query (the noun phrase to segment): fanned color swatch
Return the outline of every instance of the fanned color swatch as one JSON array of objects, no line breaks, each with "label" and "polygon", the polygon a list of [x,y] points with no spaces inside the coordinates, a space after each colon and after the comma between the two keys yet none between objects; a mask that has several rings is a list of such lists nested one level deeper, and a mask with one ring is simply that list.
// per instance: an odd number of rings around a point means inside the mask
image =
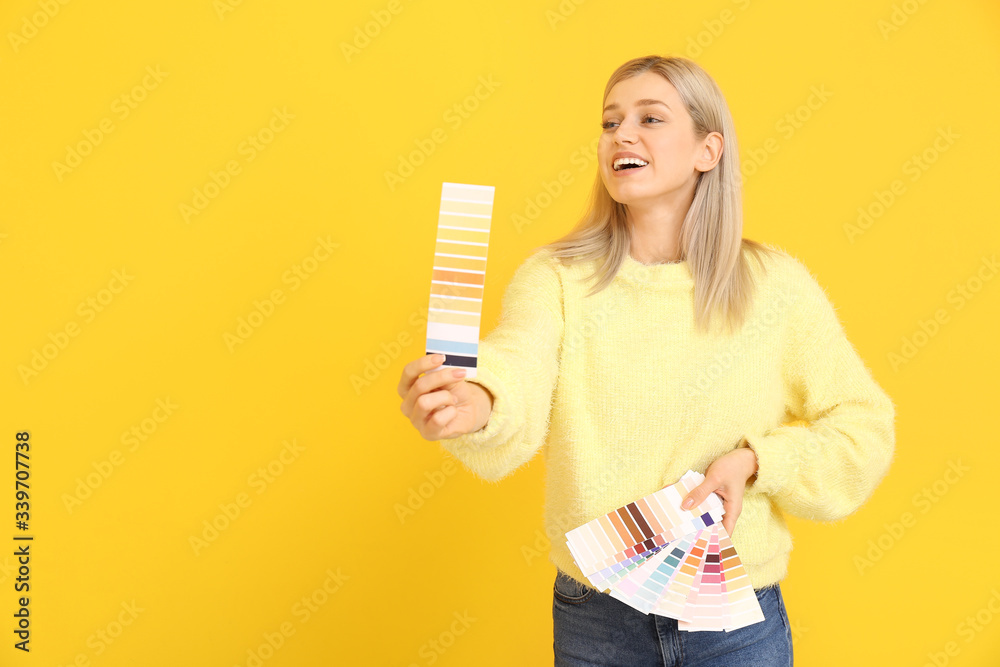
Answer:
[{"label": "fanned color swatch", "polygon": [[606,514],[566,533],[567,543],[576,563],[594,586],[644,613],[652,613],[678,619],[678,629],[690,631],[730,630],[764,621],[764,616],[744,568],[721,521],[724,510],[718,496],[712,493],[698,506],[689,510],[680,509],[681,500],[705,479],[702,474],[689,470],[678,482]]},{"label": "fanned color swatch", "polygon": [[442,186],[427,327],[426,354],[443,353],[446,357],[440,368],[466,368],[466,379],[476,378],[480,327],[489,237],[495,188],[488,186],[444,182]]}]

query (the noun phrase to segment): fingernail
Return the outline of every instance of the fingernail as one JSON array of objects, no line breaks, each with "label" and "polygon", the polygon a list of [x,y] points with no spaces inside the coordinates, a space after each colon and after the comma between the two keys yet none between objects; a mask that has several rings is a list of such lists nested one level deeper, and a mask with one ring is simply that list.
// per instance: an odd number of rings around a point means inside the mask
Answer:
[{"label": "fingernail", "polygon": [[456,377],[464,377],[466,374],[466,370],[464,369],[455,369],[452,374]]},{"label": "fingernail", "polygon": [[693,506],[694,502],[692,498],[688,498],[683,502],[682,507],[685,509],[689,509]]},{"label": "fingernail", "polygon": [[437,354],[433,355],[432,360],[434,363],[438,363],[443,361],[444,359],[444,355],[440,354]]}]

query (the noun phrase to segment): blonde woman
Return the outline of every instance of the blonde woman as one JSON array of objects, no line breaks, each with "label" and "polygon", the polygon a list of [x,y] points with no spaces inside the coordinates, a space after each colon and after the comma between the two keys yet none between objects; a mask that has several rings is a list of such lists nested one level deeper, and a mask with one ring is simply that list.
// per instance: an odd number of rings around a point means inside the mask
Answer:
[{"label": "blonde woman", "polygon": [[488,480],[501,480],[543,450],[547,471],[545,519],[547,534],[558,535],[678,480],[688,468],[704,473],[705,481],[686,498],[695,504],[714,491],[724,500],[724,521],[765,614],[765,621],[728,632],[684,632],[672,618],[640,612],[589,585],[563,540],[553,539],[549,558],[557,569],[553,595],[554,652],[556,665],[682,665],[687,666],[792,665],[793,654],[789,624],[779,584],[786,574],[792,543],[783,515],[833,521],[855,512],[871,495],[890,467],[895,444],[894,404],[871,375],[848,339],[824,290],[800,261],[775,247],[742,238],[741,185],[736,136],[726,101],[712,77],[686,58],[650,56],[627,61],[610,76],[602,99],[598,168],[588,212],[568,235],[534,252],[519,266],[504,295],[499,325],[479,344],[477,378],[464,380],[462,371],[438,368],[443,360],[429,354],[406,365],[398,387],[403,412],[425,440],[438,441],[476,474]]}]

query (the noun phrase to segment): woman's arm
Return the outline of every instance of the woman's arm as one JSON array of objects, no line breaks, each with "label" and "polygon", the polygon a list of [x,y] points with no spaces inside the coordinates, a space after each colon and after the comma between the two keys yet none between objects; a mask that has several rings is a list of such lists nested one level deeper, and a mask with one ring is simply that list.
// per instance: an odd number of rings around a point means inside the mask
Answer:
[{"label": "woman's arm", "polygon": [[838,520],[854,512],[866,502],[887,472],[893,458],[895,443],[895,408],[890,398],[876,382],[847,337],[833,307],[822,288],[803,265],[796,260],[792,274],[797,280],[800,294],[788,334],[783,373],[793,397],[788,409],[797,417],[808,422],[807,426],[783,425],[766,431],[745,434],[746,443],[756,452],[758,465],[757,478],[749,491],[769,494],[780,508],[792,515],[813,520]]},{"label": "woman's arm", "polygon": [[548,432],[551,401],[558,375],[560,348],[564,326],[561,280],[547,252],[542,250],[527,258],[514,274],[503,298],[499,324],[479,345],[476,378],[467,381],[481,386],[493,407],[485,427],[476,432],[440,441],[442,446],[463,462],[472,472],[487,480],[496,481],[506,476],[531,459],[542,445]]}]

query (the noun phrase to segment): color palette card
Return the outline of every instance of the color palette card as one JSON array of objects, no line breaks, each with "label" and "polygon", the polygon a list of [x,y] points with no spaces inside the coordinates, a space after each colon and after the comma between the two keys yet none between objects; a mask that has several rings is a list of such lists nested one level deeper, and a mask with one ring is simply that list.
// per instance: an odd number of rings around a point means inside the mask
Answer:
[{"label": "color palette card", "polygon": [[689,596],[684,610],[678,617],[678,629],[691,631],[708,630],[731,630],[765,620],[755,593],[728,534],[720,523],[705,530],[711,533],[700,581],[693,586],[693,594]]},{"label": "color palette card", "polygon": [[604,590],[640,565],[653,554],[657,553],[667,544],[685,535],[720,521],[723,511],[721,500],[716,494],[711,494],[698,506],[689,510],[681,510],[680,503],[687,494],[704,480],[704,475],[689,470],[679,481],[591,521],[566,533],[567,543],[576,563],[596,588]]},{"label": "color palette card", "polygon": [[721,521],[724,511],[718,495],[712,494],[699,506],[687,511],[680,508],[682,498],[705,478],[698,473],[689,470],[678,482],[585,524],[567,533],[567,542],[577,564],[594,586],[646,614],[652,613],[678,619],[678,629],[689,631],[730,630],[763,621],[764,616],[744,568]]},{"label": "color palette card", "polygon": [[476,378],[481,316],[488,246],[495,190],[494,186],[475,185],[444,182],[442,186],[432,277],[426,340],[426,354],[445,353],[445,362],[437,368],[465,368],[467,379]]}]

